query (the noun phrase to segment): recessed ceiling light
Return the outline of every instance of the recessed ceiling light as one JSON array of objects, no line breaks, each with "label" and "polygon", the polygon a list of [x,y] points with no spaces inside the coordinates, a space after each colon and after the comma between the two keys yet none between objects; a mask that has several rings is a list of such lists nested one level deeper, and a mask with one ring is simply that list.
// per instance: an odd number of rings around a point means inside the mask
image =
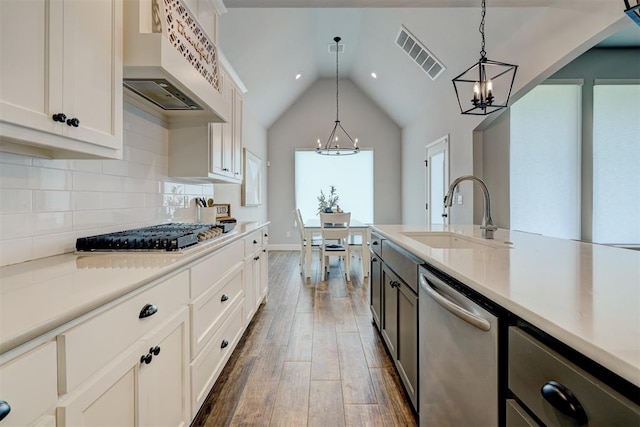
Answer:
[{"label": "recessed ceiling light", "polygon": [[295,75],[295,79],[298,80],[302,77],[302,74],[301,73],[298,73]]},{"label": "recessed ceiling light", "polygon": [[373,72],[370,74],[372,78],[377,79],[377,74],[374,72]]}]

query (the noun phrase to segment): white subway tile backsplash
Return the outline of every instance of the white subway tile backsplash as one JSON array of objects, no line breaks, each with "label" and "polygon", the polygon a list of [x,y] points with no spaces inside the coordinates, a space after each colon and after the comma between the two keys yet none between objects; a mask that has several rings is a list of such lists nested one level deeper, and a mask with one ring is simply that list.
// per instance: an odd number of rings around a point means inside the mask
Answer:
[{"label": "white subway tile backsplash", "polygon": [[37,236],[70,231],[72,230],[72,217],[71,212],[46,212],[44,213],[18,214],[11,214],[3,215],[0,224],[0,234],[3,240]]},{"label": "white subway tile backsplash", "polygon": [[35,190],[33,192],[33,212],[40,212],[70,211],[73,209],[70,191]]},{"label": "white subway tile backsplash", "polygon": [[0,265],[7,265],[43,257],[74,251],[76,238],[175,221],[195,222],[194,197],[213,197],[213,185],[184,184],[168,177],[168,131],[161,121],[125,103],[124,160],[76,160],[43,159],[0,152]]},{"label": "white subway tile backsplash", "polygon": [[112,192],[120,192],[124,191],[124,186],[125,178],[116,176],[79,172],[73,172],[73,191],[89,191]]},{"label": "white subway tile backsplash", "polygon": [[32,208],[32,190],[26,190],[0,189],[0,214],[11,213],[30,212]]},{"label": "white subway tile backsplash", "polygon": [[107,193],[96,192],[86,191],[73,191],[72,194],[72,210],[77,211],[91,210],[102,209],[102,196]]},{"label": "white subway tile backsplash", "polygon": [[0,265],[7,265],[22,262],[27,260],[34,259],[32,249],[33,239],[29,238],[25,239],[10,239],[6,240],[3,236],[1,241],[0,239]]}]

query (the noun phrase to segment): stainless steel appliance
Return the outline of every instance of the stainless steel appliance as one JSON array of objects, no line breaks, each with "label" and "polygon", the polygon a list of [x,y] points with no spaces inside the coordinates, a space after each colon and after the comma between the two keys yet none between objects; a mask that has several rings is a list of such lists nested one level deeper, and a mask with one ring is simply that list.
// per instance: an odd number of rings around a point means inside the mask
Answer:
[{"label": "stainless steel appliance", "polygon": [[420,426],[451,426],[499,426],[499,415],[498,328],[497,308],[486,301],[475,302],[469,297],[477,297],[468,288],[443,274],[420,267],[419,274],[419,326]]},{"label": "stainless steel appliance", "polygon": [[203,241],[213,239],[233,229],[236,221],[222,223],[209,224],[171,223],[99,235],[78,238],[76,242],[76,251],[82,251],[178,251]]}]

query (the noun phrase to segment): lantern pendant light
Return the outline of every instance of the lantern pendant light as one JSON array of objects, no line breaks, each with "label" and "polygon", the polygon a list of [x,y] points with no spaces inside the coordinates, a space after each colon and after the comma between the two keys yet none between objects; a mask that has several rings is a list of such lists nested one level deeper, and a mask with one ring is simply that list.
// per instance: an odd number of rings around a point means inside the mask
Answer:
[{"label": "lantern pendant light", "polygon": [[486,115],[507,107],[518,66],[490,60],[486,57],[485,44],[485,29],[486,0],[482,0],[481,22],[479,28],[482,39],[479,61],[452,80],[460,108],[462,114],[477,115]]}]

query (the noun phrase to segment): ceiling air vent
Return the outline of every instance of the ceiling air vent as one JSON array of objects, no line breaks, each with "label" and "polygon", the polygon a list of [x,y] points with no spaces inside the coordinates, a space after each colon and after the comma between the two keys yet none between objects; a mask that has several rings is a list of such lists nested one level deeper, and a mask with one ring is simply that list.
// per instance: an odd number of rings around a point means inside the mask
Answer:
[{"label": "ceiling air vent", "polygon": [[403,26],[401,27],[396,40],[397,45],[426,73],[433,81],[447,68],[414,36]]}]

